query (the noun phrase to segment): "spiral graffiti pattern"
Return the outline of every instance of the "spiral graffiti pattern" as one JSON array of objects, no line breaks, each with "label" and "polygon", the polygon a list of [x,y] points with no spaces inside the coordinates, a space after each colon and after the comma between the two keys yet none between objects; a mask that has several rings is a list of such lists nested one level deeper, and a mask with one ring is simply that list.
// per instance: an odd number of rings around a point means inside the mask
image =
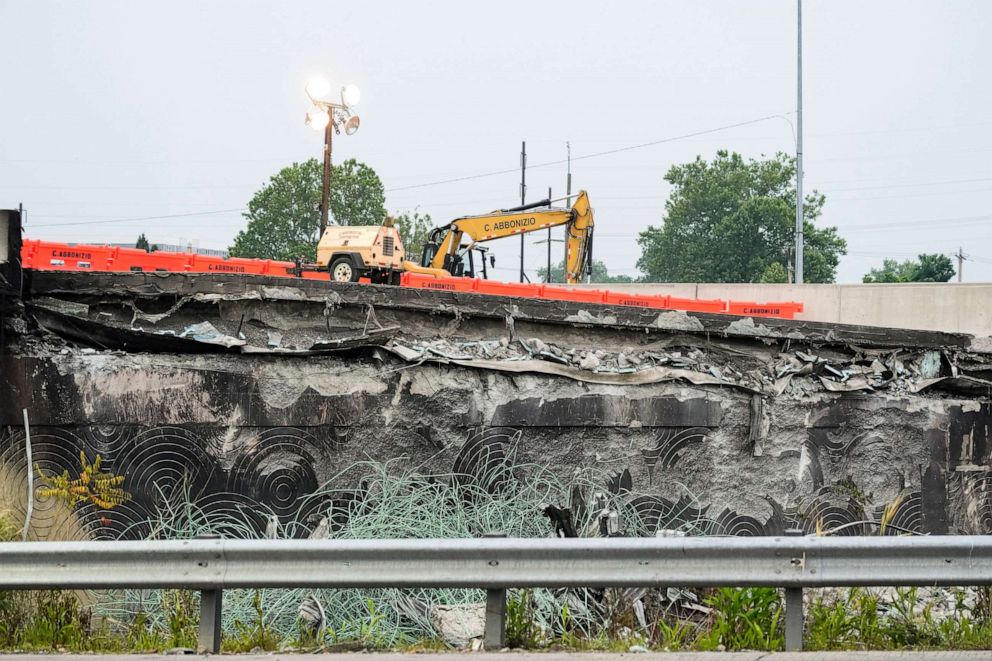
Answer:
[{"label": "spiral graffiti pattern", "polygon": [[204,449],[202,440],[190,430],[179,427],[157,427],[137,433],[122,451],[109,462],[107,469],[125,477],[125,489],[152,502],[175,499],[185,492],[195,498],[206,491],[212,480],[216,480],[221,471],[215,459]]},{"label": "spiral graffiti pattern", "polygon": [[[903,492],[893,503],[888,504],[889,510],[894,504],[895,510],[889,518],[888,525],[885,526],[884,535],[900,535],[908,532],[923,533],[923,506],[922,493],[919,491]],[[875,511],[875,520],[881,523],[885,517],[886,505],[879,505]]]},{"label": "spiral graffiti pattern", "polygon": [[804,530],[825,533],[842,536],[851,536],[868,534],[869,528],[863,514],[854,503],[842,504],[834,503],[827,499],[814,499],[800,506],[798,513]]},{"label": "spiral graffiti pattern", "polygon": [[460,450],[454,462],[453,471],[459,481],[473,484],[491,493],[498,493],[506,484],[509,479],[509,450],[519,439],[522,432],[498,428],[487,428],[470,436]]},{"label": "spiral graffiti pattern", "polygon": [[719,530],[719,534],[736,536],[755,537],[766,535],[766,524],[752,516],[739,514],[726,507],[716,518],[716,523]]},{"label": "spiral graffiti pattern", "polygon": [[705,516],[710,506],[699,508],[695,506],[694,502],[683,495],[676,502],[660,497],[642,495],[631,499],[630,504],[640,519],[643,527],[650,535],[654,535],[660,530],[676,530],[696,534],[712,534],[717,527],[717,523]]},{"label": "spiral graffiti pattern", "polygon": [[99,455],[106,460],[112,461],[127,447],[129,443],[141,429],[128,425],[105,425],[90,425],[79,428],[80,436],[88,453],[92,456]]},{"label": "spiral graffiti pattern", "polygon": [[710,429],[699,427],[679,429],[675,428],[667,429],[659,435],[653,448],[641,450],[651,481],[658,464],[663,469],[670,469],[675,466],[691,444],[701,443]]},{"label": "spiral graffiti pattern", "polygon": [[[330,534],[366,501],[362,485],[324,485],[317,471],[332,465],[338,438],[318,438],[308,430],[286,427],[264,429],[181,426],[144,428],[128,425],[93,425],[74,427],[32,427],[32,465],[28,465],[23,429],[0,428],[0,506],[16,521],[26,517],[28,475],[36,475],[34,463],[46,474],[80,476],[82,451],[90,462],[100,455],[103,470],[126,478],[122,487],[131,497],[108,511],[86,501],[71,508],[56,497],[40,497],[37,478],[29,537],[38,540],[135,539],[171,535],[180,528],[169,523],[185,516],[184,531],[198,530],[236,537],[271,535],[300,538]],[[644,525],[641,530],[649,535],[668,528],[689,534],[778,535],[791,528],[842,535],[875,534],[884,517],[887,534],[924,531],[923,493],[906,487],[886,512],[884,504],[861,505],[858,486],[843,481],[816,489],[811,495],[786,498],[786,506],[766,496],[771,513],[765,520],[761,512],[741,513],[739,503],[721,503],[720,515],[709,515],[711,506],[682,494],[675,500],[636,490],[630,469],[622,468],[602,478],[601,486],[572,484],[570,504],[575,520],[583,520],[590,490],[600,489],[628,503]],[[509,428],[484,428],[471,432],[453,460],[454,479],[496,494],[511,486],[514,450],[522,431]],[[992,474],[972,472],[947,483],[952,497],[970,504],[960,523],[977,532],[992,533]],[[676,469],[688,450],[705,439],[708,428],[669,428],[657,438],[652,448],[640,451],[649,471]],[[837,445],[806,441],[807,463],[815,466],[821,452],[827,461],[873,439],[864,436]]]},{"label": "spiral graffiti pattern", "polygon": [[280,427],[264,430],[242,444],[228,474],[227,488],[229,492],[242,494],[258,502],[265,502],[284,524],[294,518],[302,500],[317,490],[319,483],[315,467],[328,464],[328,456],[325,448],[309,433],[301,429]]},{"label": "spiral graffiti pattern", "polygon": [[59,428],[33,428],[31,433],[32,465],[28,466],[25,442],[26,437],[22,429],[9,431],[0,450],[0,497],[15,519],[20,522],[26,519],[28,496],[27,492],[28,474],[32,474],[35,486],[34,501],[29,530],[29,539],[44,541],[73,541],[86,539],[85,530],[80,527],[72,512],[64,502],[55,496],[42,496],[39,491],[46,485],[38,474],[39,469],[44,475],[61,475],[67,472],[74,478],[80,470],[80,452],[86,448],[84,441],[70,430]]}]

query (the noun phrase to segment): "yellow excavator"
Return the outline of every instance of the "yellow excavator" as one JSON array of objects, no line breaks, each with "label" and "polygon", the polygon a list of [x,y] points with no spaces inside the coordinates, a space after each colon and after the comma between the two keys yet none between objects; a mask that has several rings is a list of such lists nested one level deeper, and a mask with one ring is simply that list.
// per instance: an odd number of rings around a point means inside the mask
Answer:
[{"label": "yellow excavator", "polygon": [[567,283],[577,283],[591,269],[594,220],[587,193],[581,190],[570,208],[553,207],[550,199],[486,214],[458,218],[445,225],[432,229],[424,246],[419,264],[407,259],[399,233],[392,220],[388,219],[380,226],[331,226],[326,229],[318,244],[316,269],[329,271],[332,281],[355,282],[364,277],[376,283],[398,284],[400,274],[404,271],[441,277],[488,277],[486,259],[493,266],[494,259],[480,243],[564,225],[566,229],[565,277]]},{"label": "yellow excavator", "polygon": [[[577,283],[592,267],[592,244],[594,220],[587,193],[583,190],[579,192],[571,208],[554,208],[550,199],[480,215],[457,218],[448,224],[432,229],[423,248],[420,265],[408,261],[404,262],[405,270],[439,277],[466,276],[471,277],[486,276],[485,259],[487,249],[476,244],[507,237],[566,225],[565,279],[567,283]],[[474,254],[479,254],[482,268],[475,264]]]}]

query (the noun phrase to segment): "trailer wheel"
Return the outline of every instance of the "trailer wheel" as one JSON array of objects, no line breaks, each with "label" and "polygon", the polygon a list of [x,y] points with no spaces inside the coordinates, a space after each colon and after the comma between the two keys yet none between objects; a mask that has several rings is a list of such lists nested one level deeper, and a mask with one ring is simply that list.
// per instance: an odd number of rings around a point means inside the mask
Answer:
[{"label": "trailer wheel", "polygon": [[330,275],[330,280],[338,282],[357,282],[359,278],[358,270],[354,266],[350,258],[346,256],[335,259],[331,264],[329,269]]}]

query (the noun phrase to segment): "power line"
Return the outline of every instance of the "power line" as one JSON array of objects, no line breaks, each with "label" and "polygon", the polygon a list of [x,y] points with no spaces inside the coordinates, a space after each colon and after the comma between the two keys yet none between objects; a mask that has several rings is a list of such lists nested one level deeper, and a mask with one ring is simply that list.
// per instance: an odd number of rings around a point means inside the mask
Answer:
[{"label": "power line", "polygon": [[823,191],[823,195],[830,194],[830,203],[853,201],[884,200],[929,197],[934,197],[983,193],[987,193],[992,190],[989,188],[979,188],[977,189],[968,189],[948,191],[935,191],[919,193],[903,193],[892,195],[854,196],[854,197],[835,196],[829,191]]},{"label": "power line", "polygon": [[8,184],[0,185],[0,188],[24,190],[78,190],[82,191],[97,190],[125,191],[130,190],[176,190],[229,189],[242,189],[257,185],[253,183],[240,185],[228,184],[206,184],[184,185],[142,186],[86,186],[30,185]]},{"label": "power line", "polygon": [[[962,183],[971,183],[992,181],[992,177],[950,180],[945,180],[925,182],[880,185],[861,187],[843,188],[827,189],[824,193],[830,193],[852,191],[872,190],[892,188],[907,188],[924,187],[946,185]],[[949,191],[952,193],[957,191]]]},{"label": "power line", "polygon": [[[759,118],[676,136],[619,148],[597,152],[580,156],[572,157],[572,161],[589,159],[658,145],[758,123],[772,119],[777,119],[781,115],[771,115]],[[499,170],[447,179],[386,189],[386,192],[392,192],[430,187],[444,184],[455,183],[518,172],[518,168]],[[568,159],[560,159],[527,166],[533,169],[556,165],[565,164]]]},{"label": "power line", "polygon": [[131,222],[202,216],[228,213],[241,212],[246,210],[243,208],[230,209],[189,213],[139,217],[124,218],[90,221],[85,221],[54,223],[46,223],[34,225],[30,225],[30,227],[51,227],[101,224],[124,222]]},{"label": "power line", "polygon": [[900,228],[915,227],[929,225],[933,225],[939,227],[978,224],[985,223],[992,219],[992,215],[975,216],[900,222],[868,224],[850,227],[838,227],[839,232],[870,231],[879,229]]}]

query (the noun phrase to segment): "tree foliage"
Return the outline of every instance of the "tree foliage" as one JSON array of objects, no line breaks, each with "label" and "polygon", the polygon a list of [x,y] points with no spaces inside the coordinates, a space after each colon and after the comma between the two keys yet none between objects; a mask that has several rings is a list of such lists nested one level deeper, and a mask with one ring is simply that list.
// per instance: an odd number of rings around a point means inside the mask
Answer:
[{"label": "tree foliage", "polygon": [[[303,259],[312,261],[315,257],[319,228],[322,179],[322,164],[314,158],[302,163],[295,163],[281,170],[261,189],[254,195],[244,216],[248,222],[247,227],[238,234],[230,250],[231,256],[287,260]],[[353,159],[332,168],[330,211],[329,222],[345,225],[379,225],[385,217],[384,190],[381,180],[372,168]]]},{"label": "tree foliage", "polygon": [[394,221],[400,233],[406,253],[406,259],[419,263],[424,243],[427,241],[429,233],[433,226],[431,216],[427,214],[421,214],[416,211],[408,211],[394,215]]},{"label": "tree foliage", "polygon": [[948,282],[956,273],[951,260],[948,256],[941,254],[920,254],[916,260],[906,260],[901,262],[891,259],[884,259],[882,267],[873,269],[863,277],[863,282],[868,283],[930,282]]},{"label": "tree foliage", "polygon": [[[611,276],[606,265],[601,261],[593,260],[591,281],[594,283],[630,283],[636,281],[632,277],[625,275],[621,275]],[[556,264],[552,264],[550,282],[557,283],[561,283],[565,282],[565,276],[564,259]],[[540,267],[538,270],[538,278],[540,282],[546,282],[547,267]]]},{"label": "tree foliage", "polygon": [[108,510],[131,499],[131,495],[122,489],[125,478],[123,475],[117,475],[101,470],[102,458],[98,453],[91,464],[87,459],[85,452],[80,451],[81,472],[78,478],[71,478],[67,469],[61,475],[45,473],[38,463],[34,466],[41,481],[46,485],[38,488],[38,495],[43,498],[53,497],[61,500],[70,508],[81,502],[89,502],[102,509]]},{"label": "tree foliage", "polygon": [[[645,280],[659,282],[752,282],[781,280],[793,254],[795,215],[795,159],[781,152],[771,159],[746,160],[738,154],[720,150],[711,163],[698,156],[695,161],[671,167],[664,178],[674,187],[665,207],[665,216],[660,227],[650,227],[637,238],[643,254],[636,264],[646,275]],[[814,223],[822,211],[826,198],[815,191],[804,199],[804,282],[833,282],[840,256],[846,253],[846,241],[837,234],[836,228],[815,228]]]},{"label": "tree foliage", "polygon": [[772,262],[765,270],[759,279],[759,283],[788,283],[788,273],[783,265],[778,262]]},{"label": "tree foliage", "polygon": [[137,239],[135,243],[135,248],[144,250],[147,252],[153,252],[158,250],[159,246],[156,244],[150,244],[146,237],[145,233],[141,233]]}]

